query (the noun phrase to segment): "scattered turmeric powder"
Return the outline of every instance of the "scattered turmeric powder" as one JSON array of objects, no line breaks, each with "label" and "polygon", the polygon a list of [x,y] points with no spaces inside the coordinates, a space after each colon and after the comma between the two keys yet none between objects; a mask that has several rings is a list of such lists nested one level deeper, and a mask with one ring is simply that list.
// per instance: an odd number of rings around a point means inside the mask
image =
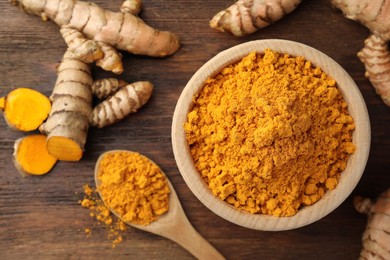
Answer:
[{"label": "scattered turmeric powder", "polygon": [[103,156],[98,165],[98,169],[97,178],[100,183],[98,189],[107,207],[111,209],[120,216],[124,222],[141,225],[147,225],[156,220],[169,210],[169,195],[170,191],[167,180],[164,174],[158,166],[146,157],[138,153],[127,151],[117,151],[107,153]]},{"label": "scattered turmeric powder", "polygon": [[184,127],[191,154],[196,167],[214,195],[239,209],[252,213],[280,216],[294,216],[304,205],[312,205],[322,198],[327,190],[332,190],[337,186],[341,173],[346,167],[348,158],[356,150],[352,140],[352,132],[355,126],[353,118],[348,114],[347,105],[334,80],[302,57],[295,57],[267,49],[264,54],[251,53],[240,61],[225,68],[217,75],[208,79],[202,89],[194,99],[194,105],[188,116]]},{"label": "scattered turmeric powder", "polygon": [[87,236],[88,237],[92,236],[91,235],[92,230],[89,228],[85,228],[85,230],[84,230]]},{"label": "scattered turmeric powder", "polygon": [[[87,184],[83,186],[84,194],[84,198],[78,202],[82,205],[81,206],[90,210],[90,217],[95,218],[99,223],[103,224],[106,228],[108,233],[107,238],[112,241],[112,248],[114,248],[123,241],[123,233],[127,230],[127,226],[124,222],[117,218],[113,217],[109,209],[105,206],[103,202],[100,198],[96,190],[92,188]],[[90,237],[92,233],[92,228],[85,228],[84,231],[87,237]]]}]

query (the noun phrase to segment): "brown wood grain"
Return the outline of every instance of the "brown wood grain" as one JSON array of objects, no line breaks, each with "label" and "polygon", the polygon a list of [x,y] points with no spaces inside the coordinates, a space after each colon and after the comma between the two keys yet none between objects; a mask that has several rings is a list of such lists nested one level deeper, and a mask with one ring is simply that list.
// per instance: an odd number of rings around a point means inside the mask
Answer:
[{"label": "brown wood grain", "polygon": [[[123,53],[125,72],[118,77],[129,81],[150,80],[156,85],[152,98],[146,106],[120,123],[103,129],[90,129],[84,157],[78,163],[59,162],[50,174],[39,177],[20,177],[12,163],[13,144],[15,140],[25,134],[10,130],[6,125],[4,119],[0,118],[0,259],[194,259],[191,255],[175,243],[163,238],[131,228],[125,235],[123,243],[112,249],[105,228],[96,224],[88,215],[89,211],[79,206],[78,201],[82,196],[82,184],[93,184],[93,172],[96,159],[103,152],[114,149],[128,149],[142,153],[157,163],[169,177],[193,226],[228,259],[357,259],[361,248],[361,235],[366,223],[366,218],[355,211],[352,205],[352,197],[357,194],[375,197],[389,186],[390,178],[388,171],[390,164],[390,109],[384,105],[364,76],[364,68],[356,56],[369,32],[359,24],[344,18],[341,13],[331,8],[329,0],[304,1],[294,12],[273,25],[247,37],[237,38],[211,30],[207,24],[213,15],[234,1],[217,0],[199,1],[177,1],[145,0],[141,17],[150,25],[177,33],[181,39],[183,46],[175,55],[162,59],[137,56]],[[372,143],[370,157],[363,177],[350,197],[332,213],[314,224],[294,230],[279,232],[268,232],[251,230],[232,224],[217,216],[200,203],[187,187],[176,166],[171,145],[171,122],[177,99],[187,82],[200,66],[220,51],[244,41],[275,38],[292,40],[307,44],[327,54],[347,70],[358,85],[367,104],[372,128]],[[0,1],[0,96],[17,87],[31,87],[49,96],[56,80],[55,68],[66,48],[57,26],[50,22],[44,23],[37,17],[26,14],[6,1]],[[118,10],[121,0],[93,0],[106,8]],[[93,77],[100,78],[113,75],[96,68]],[[83,231],[87,227],[92,227],[92,234],[88,239]]]}]

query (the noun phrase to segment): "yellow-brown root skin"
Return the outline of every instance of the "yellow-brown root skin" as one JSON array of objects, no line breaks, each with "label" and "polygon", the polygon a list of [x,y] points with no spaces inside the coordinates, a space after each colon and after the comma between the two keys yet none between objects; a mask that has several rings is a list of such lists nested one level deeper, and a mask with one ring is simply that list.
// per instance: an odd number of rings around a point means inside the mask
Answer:
[{"label": "yellow-brown root skin", "polygon": [[112,46],[108,44],[101,42],[97,42],[100,47],[103,53],[104,54],[102,58],[96,61],[96,65],[107,71],[112,71],[113,73],[120,74],[123,72],[122,55]]},{"label": "yellow-brown root skin", "polygon": [[122,119],[131,113],[135,112],[148,101],[151,95],[153,89],[153,85],[149,82],[145,81],[139,81],[121,88],[112,96],[98,105],[93,109],[91,119],[91,123],[93,126],[101,128],[115,123]]},{"label": "yellow-brown root skin", "polygon": [[47,148],[50,154],[61,160],[72,161],[76,161],[81,159],[82,154],[87,137],[89,122],[92,110],[92,95],[91,86],[93,82],[89,66],[74,56],[73,52],[67,51],[65,54],[62,62],[58,68],[58,75],[56,83],[51,96],[52,104],[52,108],[49,116],[46,122],[39,129],[48,136],[47,141]]},{"label": "yellow-brown root skin", "polygon": [[120,88],[124,87],[129,84],[125,81],[116,79],[117,78],[104,78],[106,79],[95,80],[93,84],[92,85],[92,91],[95,96],[102,100],[116,93]]},{"label": "yellow-brown root skin", "polygon": [[219,12],[210,20],[210,27],[222,32],[228,32],[236,36],[241,36],[250,34],[275,22],[294,10],[302,0],[239,0],[226,9]]},{"label": "yellow-brown root skin", "polygon": [[360,259],[390,259],[390,189],[387,190],[378,197],[375,203],[372,203],[370,199],[358,197],[354,199],[354,205],[357,211],[368,215],[368,220],[367,225],[362,237],[363,248],[360,255]]},{"label": "yellow-brown root skin", "polygon": [[104,54],[103,53],[99,45],[94,41],[87,39],[82,33],[75,29],[67,25],[61,27],[60,32],[63,38],[69,47],[68,46],[68,50],[72,51],[78,58],[87,63],[90,63],[102,58]]},{"label": "yellow-brown root skin", "polygon": [[341,10],[346,18],[359,22],[370,30],[371,34],[365,41],[364,47],[358,54],[358,56],[365,66],[366,71],[365,75],[370,81],[378,94],[386,105],[390,107],[390,54],[388,46],[388,42],[390,39],[390,0],[361,0],[357,1],[349,0],[332,0],[331,2],[333,6]]},{"label": "yellow-brown root skin", "polygon": [[[69,44],[70,49],[74,47],[74,40],[79,43],[84,42],[86,38],[95,42],[110,45],[112,48],[104,54],[103,61],[99,60],[99,65],[106,69],[111,70],[116,73],[120,73],[122,65],[119,54],[113,51],[115,49],[127,51],[134,54],[161,57],[175,53],[180,48],[180,43],[178,37],[174,34],[168,31],[160,31],[151,27],[135,15],[140,11],[140,1],[134,0],[130,1],[126,1],[122,7],[122,11],[114,12],[106,10],[93,3],[71,0],[61,0],[59,5],[58,0],[19,0],[18,3],[26,12],[40,16],[45,20],[51,20],[61,27],[66,27],[83,34],[83,37],[69,38],[64,37]],[[87,44],[76,51],[84,54],[95,51],[96,44],[91,44]],[[108,65],[106,65],[108,59]]]},{"label": "yellow-brown root skin", "polygon": [[30,135],[19,139],[15,142],[14,149],[14,163],[16,168],[23,176],[28,175],[42,175],[48,173],[53,168],[57,161],[57,158],[49,154],[46,148],[46,135],[35,134],[37,135]]},{"label": "yellow-brown root skin", "polygon": [[390,106],[390,52],[388,48],[387,41],[377,35],[373,34],[368,38],[366,39],[364,47],[358,54],[359,59],[363,62],[366,70],[365,75],[370,81],[377,93],[382,99],[384,103],[388,106]]},{"label": "yellow-brown root skin", "polygon": [[132,14],[137,15],[139,14],[142,8],[142,1],[140,0],[125,0],[120,8],[121,12],[128,12]]},{"label": "yellow-brown root skin", "polygon": [[389,40],[390,38],[390,2],[387,0],[361,0],[357,1],[353,0],[331,0],[332,5],[337,8],[340,9],[347,18],[352,20],[357,21],[362,24],[366,27],[373,33],[380,34],[384,39]]}]

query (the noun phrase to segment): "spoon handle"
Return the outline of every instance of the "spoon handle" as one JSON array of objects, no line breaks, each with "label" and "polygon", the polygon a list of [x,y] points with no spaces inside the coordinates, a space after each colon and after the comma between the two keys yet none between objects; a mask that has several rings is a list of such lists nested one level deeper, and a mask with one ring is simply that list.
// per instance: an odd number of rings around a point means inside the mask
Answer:
[{"label": "spoon handle", "polygon": [[198,259],[202,260],[203,259],[221,260],[226,258],[219,252],[205,239],[197,232],[186,217],[181,218],[177,218],[173,228],[169,230],[173,232],[168,232],[163,235],[180,245]]}]

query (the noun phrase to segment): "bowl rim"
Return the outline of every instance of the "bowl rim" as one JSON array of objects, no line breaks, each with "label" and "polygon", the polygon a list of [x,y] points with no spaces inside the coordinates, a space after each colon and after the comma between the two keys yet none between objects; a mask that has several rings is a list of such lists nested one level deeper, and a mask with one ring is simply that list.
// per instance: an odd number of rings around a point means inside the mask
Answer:
[{"label": "bowl rim", "polygon": [[[370,120],[365,102],[359,88],[347,72],[334,60],[322,52],[302,43],[279,39],[266,39],[246,42],[227,49],[219,53],[208,61],[193,75],[184,88],[179,98],[174,111],[172,123],[171,136],[173,152],[177,166],[184,180],[191,191],[206,207],[219,216],[237,225],[252,229],[268,231],[288,230],[301,227],[312,223],[326,216],[339,206],[352,192],[358,183],[365,169],[369,154],[371,138]],[[353,133],[353,142],[357,148],[355,153],[350,156],[346,168],[341,176],[338,186],[333,191],[327,191],[324,197],[316,203],[310,206],[302,208],[296,215],[289,217],[278,217],[260,214],[253,214],[242,211],[214,196],[196,169],[193,162],[185,136],[184,127],[188,113],[193,105],[192,99],[203,87],[206,79],[218,73],[226,66],[236,62],[252,52],[262,53],[268,48],[277,52],[289,54],[293,56],[302,56],[316,67],[320,67],[324,72],[335,79],[344,99],[348,105],[348,110],[355,122],[355,129]]]}]

